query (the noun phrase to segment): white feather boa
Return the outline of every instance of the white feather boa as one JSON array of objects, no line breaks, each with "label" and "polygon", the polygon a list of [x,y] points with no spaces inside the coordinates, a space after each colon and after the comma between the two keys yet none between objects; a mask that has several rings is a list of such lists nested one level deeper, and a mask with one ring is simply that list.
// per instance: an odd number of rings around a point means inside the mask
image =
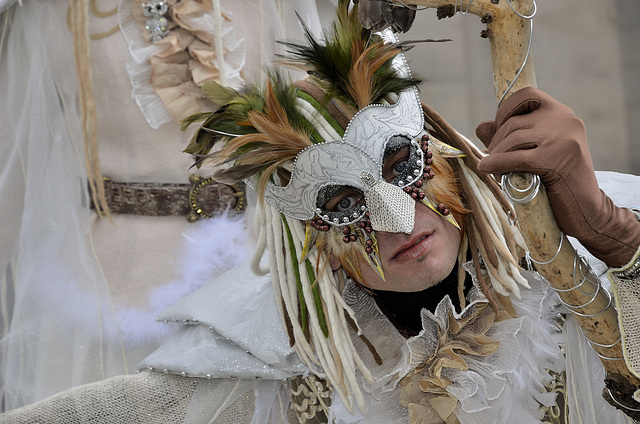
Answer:
[{"label": "white feather boa", "polygon": [[87,329],[87,333],[98,337],[98,333],[95,329],[100,328],[99,336],[107,343],[122,343],[129,348],[149,344],[159,344],[173,329],[155,321],[158,313],[174,302],[203,286],[211,280],[247,259],[250,255],[246,217],[230,217],[225,215],[220,217],[200,221],[192,225],[184,232],[176,263],[178,268],[175,279],[167,284],[156,288],[146,303],[133,307],[112,304],[110,298],[79,290],[64,278],[65,270],[61,269],[52,274],[63,276],[42,289],[43,307],[59,309],[58,316],[64,317],[63,322],[73,322],[77,325]]}]

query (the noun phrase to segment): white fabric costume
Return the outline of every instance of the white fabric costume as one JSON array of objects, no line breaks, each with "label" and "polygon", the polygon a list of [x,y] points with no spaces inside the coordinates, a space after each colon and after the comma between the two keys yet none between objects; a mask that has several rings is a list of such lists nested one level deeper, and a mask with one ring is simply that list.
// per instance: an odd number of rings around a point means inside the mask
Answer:
[{"label": "white fabric costume", "polygon": [[[290,389],[287,378],[308,372],[289,346],[285,330],[279,319],[269,275],[255,276],[245,263],[210,282],[206,286],[167,308],[160,316],[159,320],[182,327],[141,363],[141,373],[134,376],[119,377],[62,394],[40,404],[0,416],[2,423],[28,422],[37,417],[56,423],[76,422],[64,417],[85,417],[86,422],[152,422],[156,419],[174,422],[205,423],[216,416],[215,422],[286,422],[281,410],[287,406]],[[566,398],[572,423],[631,423],[630,419],[607,403],[601,397],[604,375],[602,365],[573,320],[569,317],[560,333],[557,326],[557,316],[568,311],[559,306],[556,294],[538,279],[528,276],[532,289],[522,291],[522,301],[513,301],[519,317],[494,324],[487,334],[501,342],[497,353],[469,362],[469,371],[455,371],[451,377],[454,383],[446,390],[460,400],[457,416],[462,423],[542,422],[539,403],[553,405],[555,394],[538,395],[535,386],[550,378],[545,370],[567,371]],[[399,380],[432,353],[434,341],[428,329],[412,339],[404,339],[378,308],[370,295],[351,283],[343,295],[356,314],[364,332],[383,358],[382,366],[376,365],[364,345],[357,345],[375,376],[374,385],[364,383],[368,410],[349,412],[334,392],[329,413],[336,423],[408,423],[406,408],[400,405]],[[601,185],[619,206],[633,206],[640,200],[639,177],[606,172],[597,174]],[[450,303],[444,299],[432,319],[430,313],[423,312],[425,328],[444,324],[443,315]],[[127,396],[128,411],[114,408],[113,415],[100,416],[101,408],[113,407],[112,391]],[[212,234],[204,230],[191,242],[202,243]],[[607,269],[593,259],[592,263],[599,272]],[[145,421],[149,410],[156,411],[150,421]],[[85,397],[99,404],[82,403]],[[476,293],[476,297],[482,304],[482,296]]]},{"label": "white fabric costume", "polygon": [[[559,373],[567,369],[566,395],[571,423],[628,423],[630,419],[602,399],[604,373],[600,360],[587,344],[574,320],[570,316],[559,333],[557,319],[560,314],[571,315],[559,302],[554,291],[543,282],[529,275],[531,290],[522,290],[522,301],[513,300],[519,317],[494,324],[486,335],[501,342],[499,349],[495,354],[469,364],[469,371],[456,371],[448,377],[455,383],[446,390],[461,401],[456,414],[462,423],[482,423],[541,422],[539,402],[553,406],[555,393],[538,396],[535,385],[549,380],[548,369]],[[239,378],[279,379],[277,372],[289,371],[293,350],[283,349],[288,346],[285,328],[268,320],[277,315],[269,276],[255,277],[245,264],[212,282],[208,286],[168,308],[161,316],[161,320],[182,322],[185,328],[142,362],[143,368],[150,367],[157,372],[185,373],[190,376],[224,378],[229,371]],[[371,355],[362,354],[375,379],[374,385],[363,381],[367,394],[367,412],[349,412],[335,395],[332,400],[331,417],[337,423],[408,423],[406,408],[400,406],[398,382],[434,352],[433,325],[446,325],[446,311],[451,309],[448,299],[442,300],[433,319],[429,313],[423,312],[424,333],[408,340],[401,336],[376,305],[372,297],[357,285],[351,283],[342,295],[354,310],[364,333],[382,357],[382,366],[377,366]],[[631,207],[640,203],[640,177],[601,171],[598,175],[602,188],[622,207]],[[228,356],[235,362],[219,367],[226,362],[219,358],[211,362],[201,356],[215,349],[207,343],[217,344],[227,339],[227,348],[236,350]],[[604,264],[592,257],[591,263],[601,276],[604,285],[608,285]],[[251,357],[251,371],[237,363]],[[246,287],[240,298],[238,287],[248,283],[252,288]],[[367,348],[361,341],[357,350],[368,353]],[[482,302],[483,296],[476,291],[475,298]],[[215,298],[218,305],[213,307],[210,300]]]}]

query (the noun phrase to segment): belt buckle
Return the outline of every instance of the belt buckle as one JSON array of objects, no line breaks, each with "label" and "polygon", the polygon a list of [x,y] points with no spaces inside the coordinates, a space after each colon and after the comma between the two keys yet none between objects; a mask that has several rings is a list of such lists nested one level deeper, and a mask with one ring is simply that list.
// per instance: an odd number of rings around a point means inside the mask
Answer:
[{"label": "belt buckle", "polygon": [[[197,174],[194,173],[189,175],[189,180],[191,184],[191,187],[189,191],[189,201],[190,211],[187,215],[187,220],[190,222],[195,222],[203,218],[212,218],[215,214],[212,212],[207,212],[199,200],[199,197],[207,186],[214,184],[219,185],[220,189],[227,187],[231,189],[232,193],[228,196],[236,200],[235,205],[233,209],[237,212],[243,211],[245,206],[245,194],[243,188],[238,184],[229,185],[217,182],[212,178],[204,178]],[[219,194],[221,194],[222,190],[219,190]]]}]

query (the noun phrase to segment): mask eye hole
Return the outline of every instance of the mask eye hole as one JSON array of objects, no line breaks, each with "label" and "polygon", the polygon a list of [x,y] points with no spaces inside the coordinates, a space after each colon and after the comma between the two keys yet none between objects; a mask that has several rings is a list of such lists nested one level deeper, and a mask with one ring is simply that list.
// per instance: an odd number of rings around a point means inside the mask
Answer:
[{"label": "mask eye hole", "polygon": [[408,186],[417,180],[423,172],[423,153],[416,142],[412,139],[403,135],[397,135],[390,138],[388,142],[384,153],[382,175],[386,182],[403,187]]},{"label": "mask eye hole", "polygon": [[345,188],[336,193],[336,194],[323,205],[324,210],[332,212],[344,212],[352,209],[360,205],[364,200],[363,194],[351,188]]},{"label": "mask eye hole", "polygon": [[367,209],[364,200],[364,194],[358,189],[348,186],[344,186],[331,185],[322,188],[318,193],[316,214],[329,223],[335,225],[343,225],[352,223],[362,218]]},{"label": "mask eye hole", "polygon": [[392,153],[385,158],[383,166],[383,177],[387,182],[391,183],[399,177],[405,176],[410,165],[409,163],[410,147],[406,146]]}]

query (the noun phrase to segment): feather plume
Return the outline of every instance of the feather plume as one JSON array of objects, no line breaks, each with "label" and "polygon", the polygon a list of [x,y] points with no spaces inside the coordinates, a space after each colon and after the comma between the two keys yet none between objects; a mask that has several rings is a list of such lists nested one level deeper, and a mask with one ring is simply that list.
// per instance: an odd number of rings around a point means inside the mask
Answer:
[{"label": "feather plume", "polygon": [[240,94],[233,88],[224,86],[212,80],[206,82],[202,85],[202,89],[204,94],[217,104],[227,104],[235,98]]},{"label": "feather plume", "polygon": [[244,170],[263,170],[259,180],[259,192],[262,193],[272,173],[289,161],[294,159],[299,152],[312,144],[309,135],[294,127],[282,102],[277,100],[274,90],[274,85],[270,82],[267,86],[264,98],[265,103],[263,112],[253,110],[247,111],[247,121],[258,132],[237,137],[228,142],[220,152],[220,158],[236,157],[236,166],[242,166]]},{"label": "feather plume", "polygon": [[419,79],[399,77],[391,65],[391,60],[399,53],[410,46],[404,43],[385,45],[380,37],[370,30],[363,27],[357,17],[357,4],[349,13],[347,1],[340,1],[337,14],[338,18],[328,30],[323,31],[324,43],[318,41],[301,20],[307,44],[300,44],[289,42],[281,42],[286,48],[287,55],[281,55],[281,64],[301,69],[311,75],[326,92],[328,98],[335,97],[358,109],[362,108],[372,103],[380,103],[388,93],[398,93],[421,82]]},{"label": "feather plume", "polygon": [[[215,172],[214,177],[223,182],[233,183],[260,173],[259,187],[263,190],[272,174],[285,163],[295,158],[299,152],[313,143],[323,141],[318,139],[311,124],[302,117],[295,107],[296,91],[295,86],[284,83],[284,78],[276,71],[269,73],[269,78],[264,89],[256,85],[248,86],[240,92],[214,82],[206,83],[206,93],[210,98],[221,103],[220,108],[207,116],[201,127],[194,135],[186,151],[193,154],[196,159],[196,166],[200,166],[205,160],[214,165],[221,165],[234,161],[235,165]],[[212,154],[208,154],[219,141],[224,143],[223,148]],[[202,120],[202,113],[183,121],[187,125],[197,119]]]}]

